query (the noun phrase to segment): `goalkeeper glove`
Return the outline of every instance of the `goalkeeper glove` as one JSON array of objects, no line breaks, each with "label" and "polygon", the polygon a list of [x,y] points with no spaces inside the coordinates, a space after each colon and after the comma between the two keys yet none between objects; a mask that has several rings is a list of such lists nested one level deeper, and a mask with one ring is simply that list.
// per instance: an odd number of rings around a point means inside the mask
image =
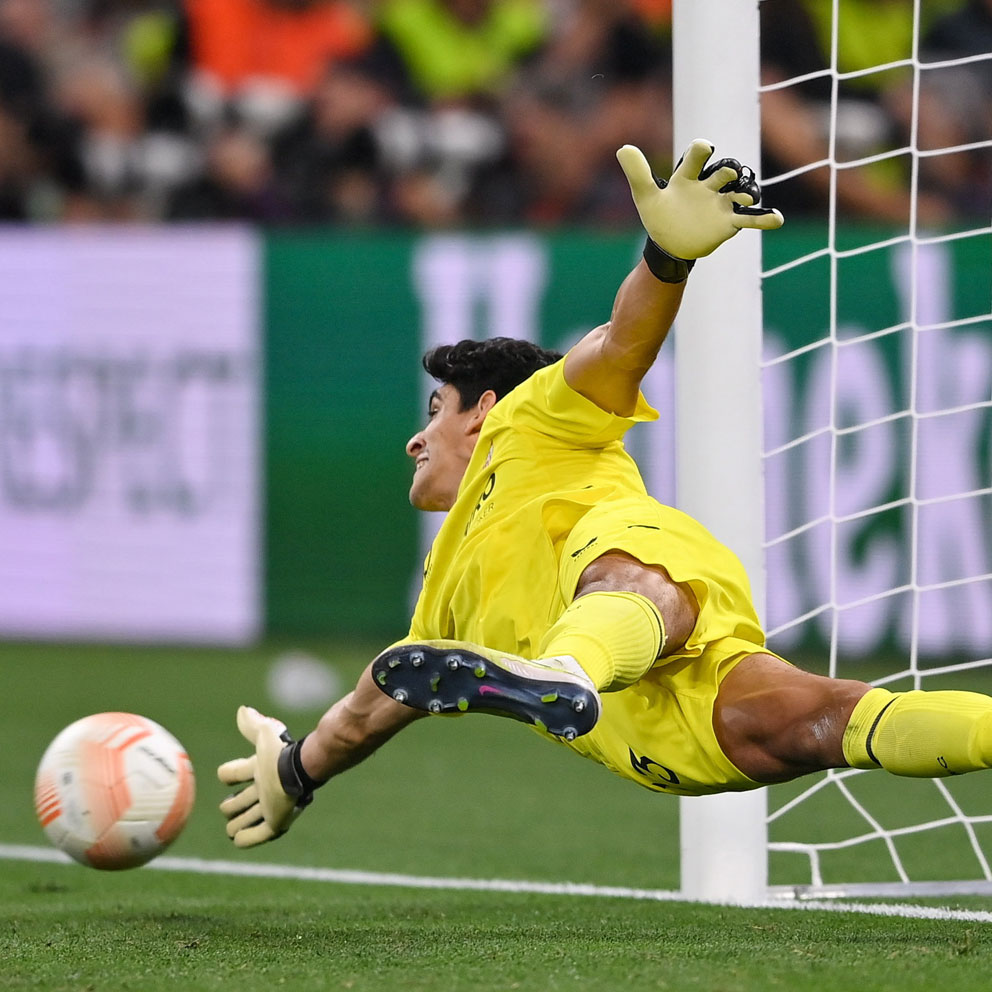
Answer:
[{"label": "goalkeeper glove", "polygon": [[282,835],[312,800],[314,788],[320,784],[311,779],[302,768],[298,755],[302,740],[294,741],[281,721],[263,715],[251,707],[240,706],[237,713],[237,724],[241,733],[256,749],[250,757],[231,760],[218,767],[218,778],[226,785],[246,785],[241,791],[227,797],[220,805],[220,810],[228,820],[226,831],[236,846],[244,848],[256,846]]},{"label": "goalkeeper glove", "polygon": [[665,255],[683,264],[680,278],[666,279],[666,275],[655,274],[667,281],[681,281],[688,273],[692,260],[708,255],[743,228],[769,230],[781,227],[785,220],[779,210],[757,207],[761,194],[752,170],[733,159],[721,159],[711,165],[706,165],[715,149],[706,139],[695,139],[688,147],[668,182],[655,179],[643,153],[636,146],[626,145],[617,151],[617,158],[626,175],[639,216],[650,240],[646,256],[650,266],[650,242]]}]

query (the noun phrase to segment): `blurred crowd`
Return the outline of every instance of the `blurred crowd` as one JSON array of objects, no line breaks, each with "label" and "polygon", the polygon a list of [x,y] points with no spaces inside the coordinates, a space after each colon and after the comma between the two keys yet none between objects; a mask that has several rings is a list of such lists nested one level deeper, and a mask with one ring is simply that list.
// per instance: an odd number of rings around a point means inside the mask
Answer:
[{"label": "blurred crowd", "polygon": [[[671,0],[0,0],[0,220],[28,222],[237,219],[270,224],[406,225],[419,228],[477,225],[630,224],[630,200],[613,151],[627,141],[643,147],[660,175],[671,169]],[[914,53],[913,0],[841,0],[842,16],[836,47],[830,41],[833,0],[762,0],[763,175],[790,177],[775,184],[774,202],[793,212],[822,212],[834,182],[824,160],[865,163],[839,171],[835,198],[841,213],[888,222],[908,217],[910,187],[918,187],[918,218],[934,225],[991,213],[992,195],[992,75],[992,35],[992,0],[924,0],[919,52],[926,70],[915,75],[906,62]],[[903,150],[913,141],[923,152],[918,168]],[[841,81],[836,93],[829,69],[835,58]]]}]

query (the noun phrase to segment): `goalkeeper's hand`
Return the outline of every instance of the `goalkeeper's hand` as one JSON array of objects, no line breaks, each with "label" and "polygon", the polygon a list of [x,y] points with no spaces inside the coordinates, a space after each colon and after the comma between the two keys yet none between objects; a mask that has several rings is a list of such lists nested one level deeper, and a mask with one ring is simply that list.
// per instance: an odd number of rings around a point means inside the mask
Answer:
[{"label": "goalkeeper's hand", "polygon": [[752,170],[733,159],[721,159],[711,165],[706,165],[714,151],[713,145],[705,139],[695,139],[688,147],[668,182],[656,180],[645,157],[639,148],[627,144],[617,151],[617,158],[628,180],[634,202],[645,230],[658,247],[675,258],[689,260],[704,257],[743,228],[766,230],[776,229],[785,222],[779,210],[757,207],[761,194]]},{"label": "goalkeeper's hand", "polygon": [[251,707],[240,706],[237,713],[237,724],[242,735],[256,748],[252,756],[231,760],[218,767],[218,778],[226,785],[244,785],[243,789],[223,800],[219,808],[228,820],[226,831],[237,847],[246,848],[262,844],[283,834],[312,799],[313,793],[303,785],[294,769],[294,751],[302,742],[293,740],[282,722],[263,715]]}]

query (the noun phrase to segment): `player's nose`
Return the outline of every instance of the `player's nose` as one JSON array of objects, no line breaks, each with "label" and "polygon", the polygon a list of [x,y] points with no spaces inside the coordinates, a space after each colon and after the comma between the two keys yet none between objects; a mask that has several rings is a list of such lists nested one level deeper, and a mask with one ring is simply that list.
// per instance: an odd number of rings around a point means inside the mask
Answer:
[{"label": "player's nose", "polygon": [[421,431],[420,430],[407,441],[405,449],[408,456],[415,458],[423,451],[425,444]]}]

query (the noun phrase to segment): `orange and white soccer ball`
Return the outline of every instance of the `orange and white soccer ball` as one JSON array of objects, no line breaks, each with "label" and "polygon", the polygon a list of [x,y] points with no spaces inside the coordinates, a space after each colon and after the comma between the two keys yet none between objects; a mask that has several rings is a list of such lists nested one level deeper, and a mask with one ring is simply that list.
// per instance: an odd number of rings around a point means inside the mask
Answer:
[{"label": "orange and white soccer ball", "polygon": [[130,713],[110,712],[86,716],[63,729],[46,749],[36,773],[35,806],[40,823],[51,842],[78,862],[98,869],[117,870],[143,865],[161,852],[179,835],[191,811],[195,793],[194,770],[185,749],[168,731],[150,719]]}]

